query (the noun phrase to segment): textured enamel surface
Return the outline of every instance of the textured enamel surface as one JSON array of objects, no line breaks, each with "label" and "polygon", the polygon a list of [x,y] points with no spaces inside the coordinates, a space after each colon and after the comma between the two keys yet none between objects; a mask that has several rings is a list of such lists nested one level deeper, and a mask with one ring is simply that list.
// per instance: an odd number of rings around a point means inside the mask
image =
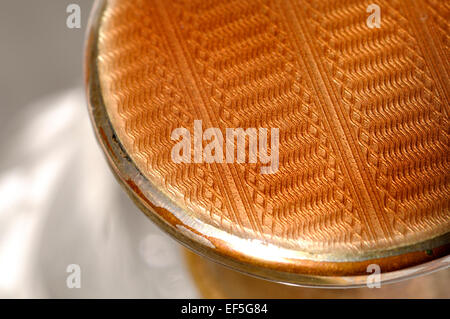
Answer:
[{"label": "textured enamel surface", "polygon": [[[107,1],[100,23],[97,63],[101,89],[107,113],[115,133],[134,164],[150,183],[195,219],[196,223],[188,226],[208,238],[215,235],[209,229],[216,229],[241,239],[262,243],[274,253],[285,250],[303,253],[311,260],[349,261],[416,244],[447,234],[450,230],[448,133],[449,61],[449,5],[444,1],[377,1],[382,10],[381,28],[369,29],[366,24],[368,1],[261,1],[136,1]],[[270,175],[260,174],[260,164],[238,163],[174,163],[171,159],[171,131],[180,127],[192,129],[193,121],[201,119],[205,127],[280,128],[279,171]]]}]

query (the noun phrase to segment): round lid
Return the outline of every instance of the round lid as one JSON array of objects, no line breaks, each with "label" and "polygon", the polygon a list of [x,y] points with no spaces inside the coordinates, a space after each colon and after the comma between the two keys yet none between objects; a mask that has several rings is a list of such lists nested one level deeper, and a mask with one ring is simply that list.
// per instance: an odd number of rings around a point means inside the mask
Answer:
[{"label": "round lid", "polygon": [[446,57],[449,47],[448,22],[444,18],[450,8],[442,1],[380,1],[374,6],[365,2],[271,0],[221,1],[110,0],[96,2],[87,44],[86,77],[91,114],[98,138],[118,179],[145,213],[165,230],[194,251],[234,268],[263,278],[303,285],[354,286],[365,284],[367,276],[380,267],[383,281],[387,281],[449,266],[450,221],[449,150],[449,63]]}]

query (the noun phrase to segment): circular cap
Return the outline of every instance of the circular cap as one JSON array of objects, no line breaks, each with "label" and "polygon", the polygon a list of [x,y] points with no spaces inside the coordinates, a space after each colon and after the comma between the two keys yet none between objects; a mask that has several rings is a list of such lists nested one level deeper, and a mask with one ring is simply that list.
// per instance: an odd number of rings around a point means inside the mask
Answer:
[{"label": "circular cap", "polygon": [[88,37],[86,77],[91,113],[98,138],[118,179],[145,213],[165,230],[194,251],[233,268],[264,278],[296,284],[318,286],[359,286],[379,265],[384,282],[449,266],[450,220],[448,84],[448,23],[444,18],[449,9],[444,3],[433,1],[378,1],[378,6],[370,6],[366,2],[269,0],[217,1],[112,0],[97,1]]}]

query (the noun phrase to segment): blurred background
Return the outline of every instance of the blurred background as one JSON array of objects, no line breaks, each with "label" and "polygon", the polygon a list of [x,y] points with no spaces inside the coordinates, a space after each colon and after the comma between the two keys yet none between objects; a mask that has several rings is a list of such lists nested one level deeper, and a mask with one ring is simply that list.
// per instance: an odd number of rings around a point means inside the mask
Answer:
[{"label": "blurred background", "polygon": [[[378,291],[354,290],[350,293],[337,290],[302,289],[273,284],[250,278],[227,270],[192,255],[188,257],[188,268],[182,247],[160,231],[138,210],[115,180],[95,139],[88,115],[83,86],[83,42],[92,0],[1,0],[0,5],[0,155],[0,298],[195,298],[204,295],[215,297],[295,297],[299,298],[382,297],[450,297],[450,271],[446,270],[407,282],[384,287]],[[68,4],[78,4],[81,10],[81,28],[69,29],[66,24]],[[67,267],[72,264],[79,265],[81,270],[81,288],[67,288]]]},{"label": "blurred background", "polygon": [[[112,176],[94,136],[88,116],[83,86],[83,44],[88,18],[93,1],[83,0],[70,1],[60,0],[1,0],[0,5],[0,150],[0,298],[70,298],[111,297],[174,298],[197,297],[198,293],[186,268],[180,246],[161,232],[137,209]],[[68,4],[79,4],[81,11],[81,29],[71,29],[66,26]],[[68,276],[67,267],[72,264],[79,265],[81,270],[81,289],[68,289],[66,282]]]}]

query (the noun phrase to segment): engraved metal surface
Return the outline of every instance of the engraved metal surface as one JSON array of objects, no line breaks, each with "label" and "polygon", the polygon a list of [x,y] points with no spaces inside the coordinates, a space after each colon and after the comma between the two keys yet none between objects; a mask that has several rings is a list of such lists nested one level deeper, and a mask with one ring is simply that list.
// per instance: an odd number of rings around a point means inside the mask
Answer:
[{"label": "engraved metal surface", "polygon": [[[147,215],[187,246],[222,263],[264,278],[309,285],[360,285],[369,263],[380,264],[384,272],[396,271],[448,255],[450,220],[449,198],[448,100],[449,4],[441,1],[377,1],[382,10],[382,27],[370,29],[366,24],[368,1],[295,1],[291,0],[207,1],[145,1],[112,0],[99,2],[92,23],[87,50],[87,82],[92,115],[98,137],[117,176]],[[192,128],[194,120],[203,120],[204,126],[224,129],[232,127],[250,128],[275,127],[280,129],[279,170],[274,174],[260,174],[260,163],[173,163],[171,131],[180,127]],[[440,258],[439,267],[449,266],[448,258]],[[385,278],[391,280],[408,275],[404,272]]]}]

